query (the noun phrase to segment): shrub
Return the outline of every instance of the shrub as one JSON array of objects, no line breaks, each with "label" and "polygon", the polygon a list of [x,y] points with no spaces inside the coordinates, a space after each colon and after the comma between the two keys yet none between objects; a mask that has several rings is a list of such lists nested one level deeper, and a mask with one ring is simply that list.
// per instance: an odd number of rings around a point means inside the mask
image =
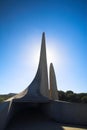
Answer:
[{"label": "shrub", "polygon": [[82,103],[87,103],[87,96],[83,96],[81,99]]}]

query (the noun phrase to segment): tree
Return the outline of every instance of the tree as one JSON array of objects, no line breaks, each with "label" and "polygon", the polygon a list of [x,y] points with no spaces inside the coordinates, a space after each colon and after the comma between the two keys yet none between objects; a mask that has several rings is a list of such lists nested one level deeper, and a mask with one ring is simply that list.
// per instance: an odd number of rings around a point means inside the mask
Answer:
[{"label": "tree", "polygon": [[83,96],[81,99],[82,103],[87,103],[87,96]]},{"label": "tree", "polygon": [[58,91],[59,100],[66,101],[66,97],[65,92],[61,91]]}]

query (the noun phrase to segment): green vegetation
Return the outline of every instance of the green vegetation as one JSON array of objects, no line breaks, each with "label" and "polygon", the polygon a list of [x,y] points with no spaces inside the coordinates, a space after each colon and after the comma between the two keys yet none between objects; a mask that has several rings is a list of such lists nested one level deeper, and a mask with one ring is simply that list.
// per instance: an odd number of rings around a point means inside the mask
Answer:
[{"label": "green vegetation", "polygon": [[58,91],[59,99],[63,101],[73,102],[78,103],[87,103],[87,93],[78,93],[78,94],[73,92],[73,91],[70,90],[65,92],[63,91]]},{"label": "green vegetation", "polygon": [[2,101],[6,100],[11,97],[15,95],[14,93],[9,93],[11,94],[0,95],[0,102],[4,102]]},{"label": "green vegetation", "polygon": [[[78,94],[73,92],[73,91],[70,90],[65,92],[63,91],[58,91],[59,99],[60,100],[69,102],[82,103],[87,103],[87,93],[78,93]],[[4,95],[0,95],[0,102],[2,102],[7,99],[15,95],[14,93],[9,93],[11,94]]]}]

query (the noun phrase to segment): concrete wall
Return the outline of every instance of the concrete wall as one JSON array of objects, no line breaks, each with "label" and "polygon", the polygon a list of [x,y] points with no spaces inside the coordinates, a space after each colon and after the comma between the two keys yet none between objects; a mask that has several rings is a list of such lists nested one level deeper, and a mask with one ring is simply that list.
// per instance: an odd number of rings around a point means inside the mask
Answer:
[{"label": "concrete wall", "polygon": [[[39,108],[41,108],[46,115],[50,117],[56,121],[60,123],[65,123],[73,125],[73,124],[76,125],[86,125],[87,127],[87,104],[70,103],[66,102],[56,101],[51,101],[48,103],[43,103],[39,104]],[[9,102],[3,102],[5,103],[1,103],[0,106],[0,130],[3,130],[5,125],[8,124],[8,123],[16,111],[20,111],[19,110],[24,108],[25,107],[29,107],[27,108],[34,107],[38,107],[38,104],[32,105],[34,104],[30,104],[18,103],[18,106],[16,103],[12,103],[11,105],[10,112],[9,109]],[[9,110],[9,114],[8,112]],[[7,117],[8,115],[8,119]]]},{"label": "concrete wall", "polygon": [[60,123],[72,124],[76,125],[74,124],[81,125],[87,125],[87,104],[71,103],[65,102],[55,101],[50,102],[52,103],[46,104],[43,106],[43,111],[47,113],[46,114],[52,118],[53,119]]},{"label": "concrete wall", "polygon": [[0,103],[0,130],[3,130],[5,125],[6,125],[6,121],[7,119],[9,106],[9,102],[4,102]]}]

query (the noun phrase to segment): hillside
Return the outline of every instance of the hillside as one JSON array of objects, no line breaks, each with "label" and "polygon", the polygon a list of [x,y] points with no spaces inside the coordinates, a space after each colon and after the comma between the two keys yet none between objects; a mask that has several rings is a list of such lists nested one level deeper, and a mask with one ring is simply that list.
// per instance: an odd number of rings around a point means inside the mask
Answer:
[{"label": "hillside", "polygon": [[17,94],[13,93],[10,93],[8,94],[1,94],[0,97],[0,102],[2,102],[7,99]]}]

